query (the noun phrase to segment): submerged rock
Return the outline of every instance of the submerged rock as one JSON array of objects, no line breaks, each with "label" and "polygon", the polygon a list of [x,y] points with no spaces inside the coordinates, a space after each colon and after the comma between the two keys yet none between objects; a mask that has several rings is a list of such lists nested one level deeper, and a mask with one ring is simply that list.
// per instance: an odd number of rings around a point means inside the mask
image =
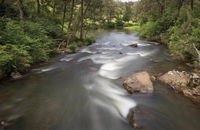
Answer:
[{"label": "submerged rock", "polygon": [[149,75],[147,72],[138,72],[140,73],[136,73],[132,75],[125,80],[123,84],[124,88],[131,94],[135,93],[136,92],[148,93],[152,93],[154,89]]},{"label": "submerged rock", "polygon": [[128,121],[130,126],[134,128],[138,127],[137,126],[135,120],[135,115],[134,117],[135,113],[135,112],[131,110],[132,111],[129,111],[127,118]]},{"label": "submerged rock", "polygon": [[138,47],[138,44],[132,44],[128,46],[133,47],[135,48]]},{"label": "submerged rock", "polygon": [[163,82],[171,87],[176,91],[182,93],[186,96],[193,100],[193,101],[198,102],[200,103],[200,76],[198,74],[194,73],[190,73],[183,71],[182,72],[173,70],[174,71],[169,71],[169,72],[163,75],[158,78],[161,82]]},{"label": "submerged rock", "polygon": [[10,76],[14,79],[20,79],[24,77],[18,72],[12,72]]}]

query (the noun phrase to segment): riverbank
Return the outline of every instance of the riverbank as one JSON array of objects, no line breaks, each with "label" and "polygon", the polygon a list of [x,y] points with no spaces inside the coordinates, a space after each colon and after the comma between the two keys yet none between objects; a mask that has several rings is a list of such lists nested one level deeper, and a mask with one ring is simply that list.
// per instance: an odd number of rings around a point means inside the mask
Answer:
[{"label": "riverbank", "polygon": [[[39,65],[44,63],[46,62],[53,57],[62,53],[68,54],[75,53],[77,48],[84,46],[86,46],[90,45],[95,42],[95,39],[91,37],[89,37],[84,40],[78,40],[78,39],[72,42],[67,46],[65,41],[63,40],[59,43],[55,43],[58,45],[50,52],[49,53],[45,59],[45,61],[38,61],[35,63],[31,63],[31,62],[26,64],[24,63],[18,63],[21,61],[17,61],[12,65],[11,63],[11,66],[16,66],[14,65],[22,64],[23,66],[21,69],[17,68],[17,66],[13,68],[13,71],[10,67],[11,70],[7,71],[7,66],[2,67],[1,65],[0,70],[0,80],[2,80],[6,78],[11,78],[16,80],[19,79],[23,78],[23,75],[25,75],[33,69]],[[9,62],[5,60],[4,62]],[[5,56],[7,56],[6,54]],[[2,58],[1,59],[2,61]]]}]

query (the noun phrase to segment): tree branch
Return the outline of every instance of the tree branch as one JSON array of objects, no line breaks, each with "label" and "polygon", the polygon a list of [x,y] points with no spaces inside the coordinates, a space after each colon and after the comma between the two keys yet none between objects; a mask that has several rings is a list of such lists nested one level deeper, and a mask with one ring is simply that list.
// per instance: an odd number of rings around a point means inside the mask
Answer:
[{"label": "tree branch", "polygon": [[193,47],[195,50],[198,56],[199,64],[200,66],[200,52],[196,47],[194,43],[193,42]]}]

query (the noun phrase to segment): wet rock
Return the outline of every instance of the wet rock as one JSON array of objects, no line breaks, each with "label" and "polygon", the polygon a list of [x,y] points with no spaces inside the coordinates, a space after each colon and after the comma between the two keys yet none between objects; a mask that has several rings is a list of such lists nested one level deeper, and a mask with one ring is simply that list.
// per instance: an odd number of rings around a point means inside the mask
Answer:
[{"label": "wet rock", "polygon": [[14,79],[20,79],[24,77],[18,72],[12,72],[10,76]]},{"label": "wet rock", "polygon": [[151,81],[150,78],[149,74],[146,72],[138,72],[140,73],[136,73],[132,75],[125,80],[123,84],[124,88],[131,94],[137,92],[148,93],[152,93],[154,89]]},{"label": "wet rock", "polygon": [[59,50],[59,51],[63,51],[64,53],[71,54],[72,52],[70,49],[66,48],[62,48],[60,49]]},{"label": "wet rock", "polygon": [[10,126],[15,123],[18,121],[16,120],[18,120],[23,116],[19,115],[12,115],[7,118],[8,119],[2,120],[0,122],[0,126],[2,127],[6,127]]},{"label": "wet rock", "polygon": [[151,80],[154,81],[156,81],[157,78],[155,76],[151,76]]},{"label": "wet rock", "polygon": [[165,83],[166,84],[167,84],[176,91],[182,93],[187,97],[188,97],[194,101],[200,103],[200,78],[199,74],[194,73],[190,73],[183,71],[182,72],[173,70],[174,71],[169,71],[169,72],[163,75],[158,78],[160,81]]},{"label": "wet rock", "polygon": [[127,118],[130,126],[134,128],[136,128],[136,126],[137,126],[135,122],[135,118],[134,113],[135,115],[134,111],[130,110],[132,111],[129,111]]},{"label": "wet rock", "polygon": [[185,72],[184,71],[182,72],[177,71],[173,70],[174,71],[169,71],[169,72],[165,74],[160,77],[159,76],[159,80],[171,86],[175,89],[178,89],[183,88],[190,82],[189,75]]},{"label": "wet rock", "polygon": [[128,46],[135,48],[138,47],[138,44],[132,44]]},{"label": "wet rock", "polygon": [[90,70],[95,71],[97,71],[99,69],[95,67],[90,67]]},{"label": "wet rock", "polygon": [[5,121],[0,121],[0,126],[5,127],[9,126],[11,124]]},{"label": "wet rock", "polygon": [[127,117],[129,125],[135,129],[136,129],[139,130],[137,129],[141,130],[142,127],[139,127],[136,123],[135,115],[135,111],[133,110],[129,111],[129,112]]},{"label": "wet rock", "polygon": [[122,55],[124,53],[120,52],[118,53]]}]

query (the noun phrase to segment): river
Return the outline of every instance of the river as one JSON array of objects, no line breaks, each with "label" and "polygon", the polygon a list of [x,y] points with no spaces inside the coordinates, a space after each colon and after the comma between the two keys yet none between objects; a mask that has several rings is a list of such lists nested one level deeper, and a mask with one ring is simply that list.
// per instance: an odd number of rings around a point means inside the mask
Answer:
[{"label": "river", "polygon": [[[34,70],[24,78],[20,80],[10,80],[2,81],[0,85],[0,121],[5,121],[9,122],[9,126],[1,126],[0,129],[11,130],[132,130],[126,118],[130,109],[137,109],[137,116],[138,122],[144,129],[151,130],[200,130],[200,107],[181,95],[175,93],[165,85],[158,82],[154,82],[155,93],[151,94],[137,94],[129,95],[123,88],[121,84],[126,77],[135,72],[142,71],[146,71],[151,74],[168,72],[167,71],[178,67],[178,63],[170,58],[168,51],[163,46],[145,41],[139,39],[136,32],[128,32],[117,30],[111,31],[98,31],[91,34],[97,38],[96,43],[86,47],[79,48],[77,53],[68,55],[63,54],[52,59],[45,65],[39,68]],[[133,43],[137,43],[139,47],[135,48],[128,46]]]}]

